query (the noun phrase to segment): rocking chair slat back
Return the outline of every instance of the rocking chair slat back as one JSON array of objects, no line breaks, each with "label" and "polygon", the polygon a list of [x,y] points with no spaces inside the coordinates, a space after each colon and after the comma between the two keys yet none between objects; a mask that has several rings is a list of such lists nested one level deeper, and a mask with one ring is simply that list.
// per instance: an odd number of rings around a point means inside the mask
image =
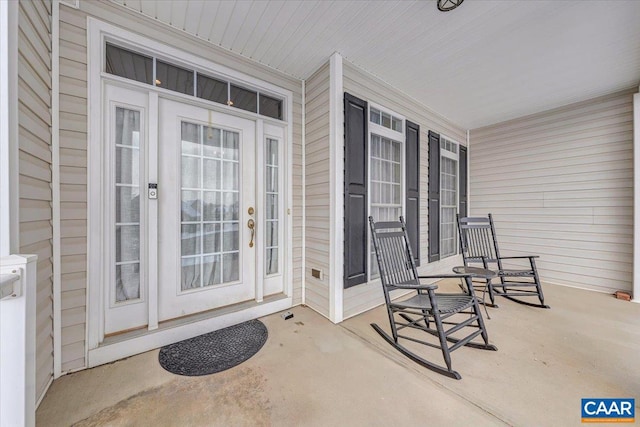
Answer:
[{"label": "rocking chair slat back", "polygon": [[[381,280],[386,289],[385,293],[394,289],[397,284],[409,285],[413,284],[418,285],[419,283],[416,268],[410,246],[405,238],[405,229],[404,222],[385,222],[383,223],[374,223],[374,229],[378,230],[383,229],[398,229],[402,231],[396,231],[373,233],[372,239],[378,262]],[[402,216],[399,220],[403,221]]]}]

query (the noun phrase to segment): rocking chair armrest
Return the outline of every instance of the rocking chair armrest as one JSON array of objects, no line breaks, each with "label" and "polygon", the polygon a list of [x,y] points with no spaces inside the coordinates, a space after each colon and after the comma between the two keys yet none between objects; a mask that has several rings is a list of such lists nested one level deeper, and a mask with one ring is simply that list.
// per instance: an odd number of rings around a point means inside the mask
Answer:
[{"label": "rocking chair armrest", "polygon": [[399,289],[403,289],[416,290],[420,291],[423,290],[425,291],[430,290],[434,290],[438,289],[438,285],[427,285],[403,284],[399,283],[401,284],[394,284],[393,287]]},{"label": "rocking chair armrest", "polygon": [[437,279],[456,278],[463,278],[468,276],[473,277],[473,274],[437,274],[435,275],[420,275],[419,274],[418,279]]},{"label": "rocking chair armrest", "polygon": [[528,255],[526,256],[501,256],[500,258],[501,260],[508,259],[526,259],[539,258],[539,256],[537,255]]}]

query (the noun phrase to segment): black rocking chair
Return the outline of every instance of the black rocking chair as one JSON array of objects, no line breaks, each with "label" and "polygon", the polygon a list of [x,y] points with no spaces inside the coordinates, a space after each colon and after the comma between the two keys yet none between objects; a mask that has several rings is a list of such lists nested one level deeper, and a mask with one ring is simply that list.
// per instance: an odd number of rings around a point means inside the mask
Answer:
[{"label": "black rocking chair", "polygon": [[[521,304],[543,308],[551,308],[544,303],[544,297],[535,261],[538,256],[532,255],[504,257],[500,253],[492,215],[488,213],[488,217],[458,217],[458,224],[462,255],[465,266],[481,263],[483,268],[495,271],[501,283],[493,283],[491,279],[487,279],[487,291],[490,297],[491,305],[495,306],[495,296],[500,296]],[[503,268],[503,260],[519,262],[528,261],[526,266],[519,268]],[[537,297],[540,304],[524,301],[518,297]]]},{"label": "black rocking chair", "polygon": [[[392,335],[391,337],[376,324],[370,324],[386,341],[403,354],[415,362],[433,371],[455,379],[461,379],[460,374],[452,369],[450,353],[463,346],[495,351],[497,348],[488,342],[488,336],[471,281],[471,276],[450,274],[440,275],[418,276],[404,221],[401,216],[399,222],[374,222],[370,216],[369,221],[383,289]],[[441,349],[446,366],[438,365],[418,356],[398,342],[400,338]],[[466,293],[436,293],[437,285],[420,284],[420,279],[445,279],[448,278],[460,278],[466,286]],[[406,328],[423,331],[438,338],[428,341],[399,333]],[[399,301],[391,301],[390,292],[397,289],[413,290],[417,294]],[[463,337],[453,337],[452,335],[463,330],[468,331],[465,327],[474,331]],[[470,342],[481,334],[484,343]]]}]

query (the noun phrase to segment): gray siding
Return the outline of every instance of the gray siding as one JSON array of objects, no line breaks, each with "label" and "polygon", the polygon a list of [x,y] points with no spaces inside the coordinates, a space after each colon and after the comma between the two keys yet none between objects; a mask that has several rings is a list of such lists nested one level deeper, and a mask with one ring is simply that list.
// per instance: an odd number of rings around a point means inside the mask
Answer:
[{"label": "gray siding", "polygon": [[[449,137],[459,143],[466,145],[466,131],[414,100],[409,96],[398,91],[386,83],[348,62],[344,61],[343,69],[344,91],[366,100],[383,106],[403,115],[409,120],[420,125],[420,204],[421,208],[420,221],[420,246],[421,264],[420,271],[427,272],[450,272],[450,259],[444,261],[428,264],[428,235],[427,231],[428,211],[427,206],[428,186],[428,143],[427,134],[430,129]],[[344,295],[344,318],[350,317],[384,302],[380,286],[377,282],[359,285],[345,290]]]},{"label": "gray siding", "polygon": [[[328,62],[312,75],[306,82],[306,129],[305,149],[306,169],[305,183],[306,189],[306,243],[305,300],[307,305],[327,317],[330,311],[329,290],[330,267],[329,258],[330,234],[330,175],[329,152],[330,148],[329,101],[329,84],[330,74]],[[318,279],[311,276],[311,268],[323,270],[323,279]]]},{"label": "gray siding", "polygon": [[610,292],[616,289],[632,290],[633,219],[633,108],[631,92],[623,92],[471,131],[470,136],[470,208],[473,215],[494,214],[501,251],[505,255],[540,254],[538,265],[543,281]]},{"label": "gray siding", "polygon": [[36,339],[36,400],[43,394],[53,375],[53,317],[52,284],[53,267],[52,258],[52,182],[51,125],[51,1],[19,2],[18,43],[18,108],[19,144],[20,253],[38,254],[37,271]]},{"label": "gray siding", "polygon": [[292,217],[293,221],[293,304],[301,304],[302,264],[302,165],[301,84],[299,80],[287,77],[268,68],[218,48],[169,26],[161,25],[150,19],[108,2],[80,2],[80,11],[61,5],[60,17],[60,112],[61,202],[62,284],[62,370],[65,372],[85,366],[85,344],[87,277],[87,53],[87,39],[86,30],[87,16],[91,16],[189,52],[292,91],[294,95],[293,106],[293,195]]}]

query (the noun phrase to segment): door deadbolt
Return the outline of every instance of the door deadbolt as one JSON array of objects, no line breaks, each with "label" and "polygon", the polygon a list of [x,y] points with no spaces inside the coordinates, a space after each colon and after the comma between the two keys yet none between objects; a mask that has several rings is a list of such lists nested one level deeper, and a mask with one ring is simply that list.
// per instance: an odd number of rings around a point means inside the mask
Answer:
[{"label": "door deadbolt", "polygon": [[253,215],[255,211],[253,207],[249,207],[248,209],[248,213],[249,215]]}]

